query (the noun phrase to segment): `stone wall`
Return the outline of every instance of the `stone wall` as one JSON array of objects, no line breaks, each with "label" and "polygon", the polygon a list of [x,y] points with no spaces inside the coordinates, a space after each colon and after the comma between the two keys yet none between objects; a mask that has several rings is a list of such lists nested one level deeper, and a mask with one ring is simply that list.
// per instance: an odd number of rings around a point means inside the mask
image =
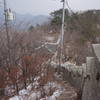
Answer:
[{"label": "stone wall", "polygon": [[67,64],[61,67],[62,71],[64,74],[64,76],[65,80],[69,81],[73,86],[80,90],[81,90],[82,94],[82,98],[80,99],[85,100],[100,100],[100,44],[93,44],[92,47],[92,55],[93,53],[92,57],[87,57],[86,60],[86,64],[84,64],[81,66],[71,65],[73,64]]},{"label": "stone wall", "polygon": [[64,79],[68,81],[75,87],[78,89],[81,89],[83,84],[82,85],[83,81],[83,77],[85,77],[86,73],[86,64],[84,64],[81,66],[72,65],[68,64],[70,65],[66,65],[66,67],[62,67],[62,71],[64,75]]}]

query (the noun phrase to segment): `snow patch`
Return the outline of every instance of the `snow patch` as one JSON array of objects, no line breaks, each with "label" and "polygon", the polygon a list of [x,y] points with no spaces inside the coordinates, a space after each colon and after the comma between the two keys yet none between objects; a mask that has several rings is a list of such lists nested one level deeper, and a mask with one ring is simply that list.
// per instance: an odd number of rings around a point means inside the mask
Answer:
[{"label": "snow patch", "polygon": [[15,96],[9,99],[10,100],[19,100],[21,99],[17,96]]}]

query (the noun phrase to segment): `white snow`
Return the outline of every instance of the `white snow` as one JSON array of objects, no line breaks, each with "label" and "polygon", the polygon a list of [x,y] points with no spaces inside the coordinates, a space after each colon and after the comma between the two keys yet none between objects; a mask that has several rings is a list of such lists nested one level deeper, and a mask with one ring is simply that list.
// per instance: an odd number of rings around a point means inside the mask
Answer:
[{"label": "white snow", "polygon": [[29,93],[29,91],[24,89],[20,91],[19,90],[19,95],[28,95]]},{"label": "white snow", "polygon": [[21,99],[17,96],[15,96],[9,99],[10,100],[19,100]]},{"label": "white snow", "polygon": [[38,81],[40,78],[40,76],[36,76],[38,77],[34,78],[34,81]]},{"label": "white snow", "polygon": [[32,84],[31,84],[27,86],[27,90],[31,91],[32,89]]},{"label": "white snow", "polygon": [[40,91],[38,92],[34,92],[29,96],[28,100],[36,100],[40,98],[41,98],[41,92]]},{"label": "white snow", "polygon": [[39,100],[57,100],[57,99],[61,94],[61,93],[64,91],[58,90],[54,92],[52,96],[46,97]]},{"label": "white snow", "polygon": [[33,85],[36,86],[34,85],[36,85],[37,81],[35,83],[34,82],[32,86],[32,84],[30,84],[27,88],[27,90],[24,89],[19,91],[19,96],[15,96],[9,99],[10,100],[37,100],[37,98],[40,100],[56,100],[57,96],[58,98],[64,90],[64,88],[61,88],[63,87],[59,84],[55,82],[49,82],[46,84],[45,85],[43,88],[44,88],[44,92],[48,95],[50,91],[50,89],[53,90],[53,95],[49,96],[45,96],[45,98],[41,98],[41,95],[43,91],[39,90],[35,91],[37,90],[33,91],[32,90],[31,91]]}]

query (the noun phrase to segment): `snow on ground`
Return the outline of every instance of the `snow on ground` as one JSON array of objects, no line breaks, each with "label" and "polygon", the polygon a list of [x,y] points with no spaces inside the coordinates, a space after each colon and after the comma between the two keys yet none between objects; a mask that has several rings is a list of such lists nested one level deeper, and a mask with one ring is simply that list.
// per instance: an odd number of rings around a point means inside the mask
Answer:
[{"label": "snow on ground", "polygon": [[[44,73],[41,73],[41,75],[34,78],[34,82],[33,83],[28,85],[26,90],[24,89],[23,89],[19,91],[19,95],[17,97],[17,95],[9,99],[10,100],[57,100],[58,97],[59,99],[59,97],[65,90],[64,86],[59,83],[56,81],[51,81],[53,82],[49,81],[41,88],[41,87],[38,80],[40,80],[42,76],[43,77],[44,77]],[[61,65],[63,66],[61,67],[64,67],[70,70],[70,67],[71,69],[74,65],[75,67],[75,65],[69,62],[66,63]],[[56,73],[54,73],[54,77],[55,75],[56,79],[60,80],[63,78],[60,76],[63,76]],[[57,65],[56,63],[52,61],[51,63],[53,66],[57,66]],[[44,92],[45,96],[42,96]],[[44,90],[41,90],[42,89]]]},{"label": "snow on ground", "polygon": [[39,100],[41,97],[41,92],[40,91],[36,92],[34,91],[28,98],[27,100],[37,100],[38,99]]},{"label": "snow on ground", "polygon": [[52,96],[46,97],[39,100],[57,100],[57,99],[61,94],[63,91],[58,90],[54,92]]},{"label": "snow on ground", "polygon": [[[32,87],[38,84],[38,85],[40,84],[36,82],[38,81],[34,82],[34,83],[29,85],[27,88],[27,90],[24,89],[19,91],[19,96],[17,96],[17,95],[9,99],[10,100],[38,100],[36,99],[41,100],[56,100],[57,96],[58,98],[64,90],[64,87],[63,87],[59,84],[56,82],[49,82],[46,84],[45,84],[43,88],[44,88],[44,91],[38,90],[36,90],[32,91]],[[45,92],[46,94],[46,95],[43,99],[41,96],[42,92]],[[51,90],[53,91],[52,95],[48,96],[49,95]]]},{"label": "snow on ground", "polygon": [[17,96],[15,96],[9,99],[10,100],[19,100],[21,99]]},{"label": "snow on ground", "polygon": [[[45,96],[45,98],[41,98],[41,95],[42,94],[41,91],[38,91],[38,92],[33,92],[28,99],[28,100],[36,100],[38,98],[39,100],[56,100],[57,97],[59,97],[64,90],[64,88],[63,89],[61,85],[57,84],[56,82],[49,82],[47,84],[45,84],[45,86],[43,87],[44,88],[44,91],[46,93],[46,95],[49,95],[50,92],[50,88],[51,90],[54,90],[53,94],[51,96]],[[54,90],[55,89],[55,90]],[[43,92],[43,91],[42,92]]]},{"label": "snow on ground", "polygon": [[[34,83],[31,84],[27,86],[27,90],[23,89],[19,91],[19,96],[17,96],[17,95],[9,99],[10,100],[57,100],[57,97],[58,99],[63,92],[64,94],[65,88],[62,84],[58,83],[57,79],[58,80],[61,80],[62,79],[62,75],[57,74],[59,73],[54,73],[55,78],[56,76],[56,81],[49,81],[45,84],[44,85],[41,89],[41,87],[38,80],[42,78],[40,77],[44,77],[44,73],[41,73],[41,75],[37,77],[34,78]],[[71,70],[72,72],[71,68],[72,70],[74,65],[75,67],[75,69],[74,69],[75,71],[78,67],[73,64],[69,62],[64,63],[66,64],[62,64],[62,68],[63,67],[69,70],[69,71]],[[52,61],[51,64],[51,65],[55,66],[59,65],[57,64],[56,63]],[[43,93],[45,94],[43,97]],[[81,70],[80,71],[81,73]]]}]

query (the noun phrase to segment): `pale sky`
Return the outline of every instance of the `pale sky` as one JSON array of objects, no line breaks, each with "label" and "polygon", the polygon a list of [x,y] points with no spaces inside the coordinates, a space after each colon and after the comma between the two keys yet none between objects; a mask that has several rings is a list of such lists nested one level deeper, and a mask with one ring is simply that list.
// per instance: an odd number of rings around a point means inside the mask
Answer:
[{"label": "pale sky", "polygon": [[[12,8],[12,10],[18,13],[22,14],[29,13],[33,15],[41,15],[39,14],[45,15],[49,15],[49,13],[53,11],[62,7],[62,3],[60,1],[62,0],[7,0],[8,6],[8,7]],[[100,9],[100,0],[68,0],[69,4],[73,11],[74,10],[80,10],[95,9]],[[0,1],[4,1],[2,0],[0,0]]]}]

